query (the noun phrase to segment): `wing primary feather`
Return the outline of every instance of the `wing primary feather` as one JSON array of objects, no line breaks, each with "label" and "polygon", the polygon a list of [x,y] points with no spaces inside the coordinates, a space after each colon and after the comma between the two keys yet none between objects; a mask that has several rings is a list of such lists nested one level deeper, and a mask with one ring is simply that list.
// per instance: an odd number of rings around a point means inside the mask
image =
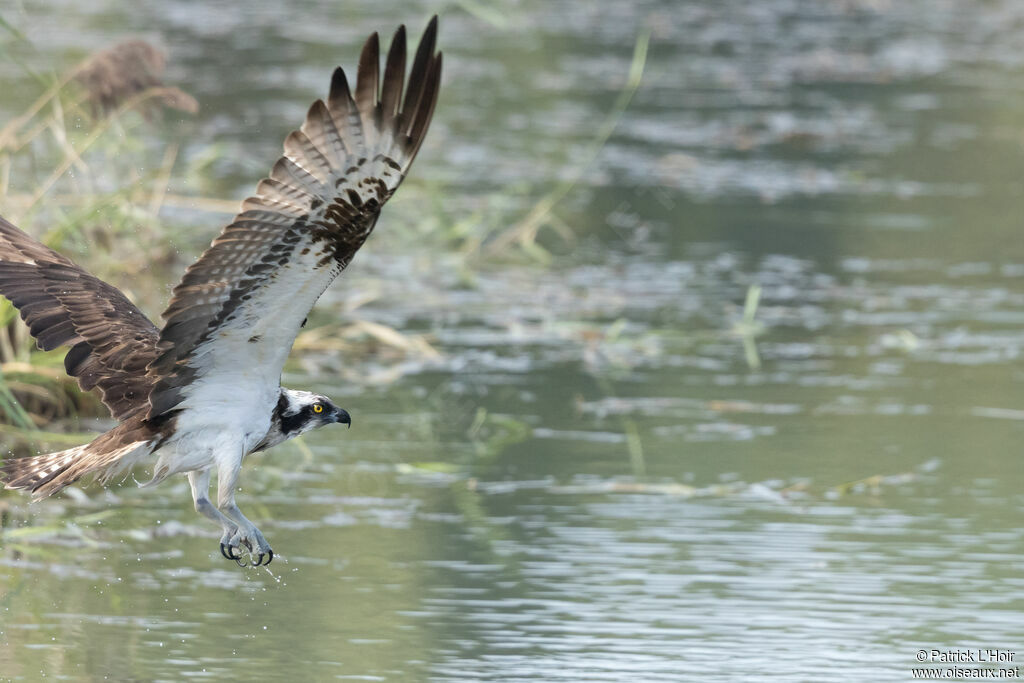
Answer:
[{"label": "wing primary feather", "polygon": [[346,108],[352,99],[350,88],[348,82],[347,77],[342,67],[337,66],[332,74],[332,76],[328,99],[328,105],[331,110]]},{"label": "wing primary feather", "polygon": [[408,139],[409,150],[406,165],[410,165],[414,159],[424,139],[435,108],[439,92],[442,64],[442,54],[438,53],[433,60],[425,79],[423,94],[414,114],[410,128]]},{"label": "wing primary feather", "polygon": [[333,73],[328,100],[328,110],[334,125],[344,143],[346,149],[353,154],[365,147],[362,120],[351,92],[345,72],[341,67],[337,67]]},{"label": "wing primary feather", "polygon": [[406,35],[405,26],[401,25],[397,30],[392,40],[387,59],[383,80],[381,98],[382,117],[381,124],[382,131],[390,131],[394,123],[399,108],[403,88],[406,63]]},{"label": "wing primary feather", "polygon": [[379,100],[379,38],[378,33],[374,32],[365,43],[359,59],[356,82],[355,102],[361,117],[364,135],[367,139],[367,144],[371,149],[376,143],[376,139],[369,139],[377,131],[380,115]]},{"label": "wing primary feather", "polygon": [[437,15],[433,15],[418,46],[409,77],[409,83],[402,110],[407,117],[410,112],[418,109],[420,99],[424,89],[425,82],[436,45],[437,31]]}]

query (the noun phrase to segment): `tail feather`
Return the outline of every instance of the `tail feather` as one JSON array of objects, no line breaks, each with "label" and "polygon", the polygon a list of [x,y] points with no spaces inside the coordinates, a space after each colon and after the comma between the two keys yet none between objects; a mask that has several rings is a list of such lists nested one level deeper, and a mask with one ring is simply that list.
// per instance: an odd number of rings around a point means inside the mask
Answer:
[{"label": "tail feather", "polygon": [[148,453],[144,448],[150,444],[146,441],[134,442],[109,449],[96,448],[98,439],[92,443],[44,455],[11,459],[0,465],[0,481],[9,489],[21,489],[32,493],[34,500],[39,500],[55,493],[90,473],[100,473],[101,481],[105,482],[118,473],[124,471],[136,462],[137,458],[132,456]]},{"label": "tail feather", "polygon": [[[33,493],[35,498],[46,497],[55,480],[62,480],[64,474],[83,454],[87,446],[80,446],[68,450],[32,457],[25,457],[5,461],[0,468],[0,477],[8,489],[22,489]],[[59,487],[55,491],[72,482],[68,481]]]}]

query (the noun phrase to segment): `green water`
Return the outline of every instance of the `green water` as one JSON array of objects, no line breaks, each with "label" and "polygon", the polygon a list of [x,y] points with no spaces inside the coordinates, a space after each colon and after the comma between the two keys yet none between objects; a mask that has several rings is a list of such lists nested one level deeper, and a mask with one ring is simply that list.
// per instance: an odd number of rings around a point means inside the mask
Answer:
[{"label": "green water", "polygon": [[[2,499],[40,535],[0,536],[0,677],[13,679],[466,680],[685,680],[910,681],[918,649],[1024,651],[1024,508],[1019,447],[1024,434],[1024,180],[1024,5],[1013,2],[846,1],[477,3],[503,27],[444,3],[253,3],[246,11],[148,1],[133,3],[24,2],[0,13],[36,45],[7,48],[34,69],[60,69],[125,34],[159,39],[171,52],[168,80],[195,93],[203,108],[195,118],[163,123],[180,142],[183,166],[215,142],[221,145],[212,176],[201,188],[175,175],[175,191],[241,197],[253,187],[337,62],[352,68],[363,36],[440,11],[447,83],[433,128],[409,181],[350,270],[317,309],[322,320],[357,315],[430,341],[437,358],[385,352],[350,357],[328,350],[297,353],[284,382],[326,393],[353,415],[353,429],[325,429],[246,464],[239,500],[279,554],[269,569],[241,570],[218,555],[216,530],[194,515],[184,479],[144,491],[128,483],[29,505],[16,494]],[[636,37],[651,32],[643,83],[610,140],[556,212],[575,239],[542,231],[550,265],[490,257],[470,267],[426,237],[422,215],[514,221],[557,182],[573,177],[624,84]],[[184,264],[226,217],[164,209],[196,230],[174,238]],[[0,78],[17,85],[0,108],[5,120],[29,106],[39,89],[17,65],[0,61]],[[763,292],[752,325],[743,323],[743,302],[752,284]]]}]

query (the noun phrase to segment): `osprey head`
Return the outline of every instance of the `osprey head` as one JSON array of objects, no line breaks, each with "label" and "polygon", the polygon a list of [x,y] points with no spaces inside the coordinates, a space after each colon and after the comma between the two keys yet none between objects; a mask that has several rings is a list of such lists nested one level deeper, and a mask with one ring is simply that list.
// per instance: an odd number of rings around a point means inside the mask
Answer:
[{"label": "osprey head", "polygon": [[273,414],[271,428],[266,437],[256,450],[261,450],[272,446],[321,426],[337,423],[351,424],[351,419],[348,413],[324,396],[305,391],[286,389],[282,387],[279,398]]},{"label": "osprey head", "polygon": [[341,423],[351,425],[350,414],[337,406],[327,397],[309,392],[282,388],[276,411],[280,412],[281,430],[288,438],[328,424]]}]

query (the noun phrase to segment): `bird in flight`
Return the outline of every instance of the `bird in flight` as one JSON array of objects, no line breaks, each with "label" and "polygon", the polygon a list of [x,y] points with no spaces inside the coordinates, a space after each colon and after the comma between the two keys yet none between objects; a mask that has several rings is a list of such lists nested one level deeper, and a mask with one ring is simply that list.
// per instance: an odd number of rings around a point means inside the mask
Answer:
[{"label": "bird in flight", "polygon": [[[282,157],[204,254],[187,269],[157,327],[125,295],[0,218],[0,293],[12,302],[43,350],[69,346],[64,366],[84,390],[97,389],[118,425],[85,445],[45,455],[7,460],[0,468],[0,480],[10,489],[24,489],[40,500],[93,472],[104,482],[140,463],[153,468],[149,486],[181,472],[188,476],[196,511],[222,526],[221,555],[242,564],[243,548],[256,567],[273,561],[273,551],[258,528],[243,515],[234,501],[242,459],[313,429],[333,423],[351,424],[350,415],[323,396],[279,386],[283,365],[313,304],[348,264],[374,228],[382,208],[405,177],[426,135],[438,96],[443,56],[436,49],[437,20],[434,16],[421,39],[406,84],[406,38],[404,25],[395,32],[381,75],[378,34],[370,35],[361,52],[354,90],[340,67],[334,71],[327,99],[314,101],[301,128],[286,138]],[[212,472],[217,471],[216,504],[208,498]]]}]

